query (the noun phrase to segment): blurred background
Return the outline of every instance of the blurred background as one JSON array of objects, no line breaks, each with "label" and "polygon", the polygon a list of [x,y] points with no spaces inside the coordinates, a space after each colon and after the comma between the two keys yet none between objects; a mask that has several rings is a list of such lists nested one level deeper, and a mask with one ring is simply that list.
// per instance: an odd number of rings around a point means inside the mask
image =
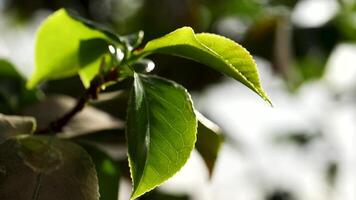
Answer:
[{"label": "blurred background", "polygon": [[[192,93],[195,107],[222,128],[225,139],[211,178],[198,152],[193,153],[188,163],[176,176],[154,191],[146,195],[141,199],[242,200],[356,200],[356,0],[88,0],[71,1],[67,0],[0,0],[0,58],[13,63],[24,77],[28,77],[34,68],[33,61],[35,33],[42,20],[52,12],[62,7],[73,9],[85,17],[103,24],[122,35],[144,30],[145,34],[144,43],[149,40],[161,36],[182,26],[192,26],[196,32],[211,32],[220,34],[232,39],[246,47],[253,55],[257,62],[263,86],[275,105],[271,107],[242,85],[204,66],[189,60],[168,56],[151,56],[157,67],[153,73],[172,79],[186,87]],[[45,83],[33,98],[11,82],[4,85],[4,78],[0,75],[0,112],[7,114],[31,114],[36,116],[36,109],[43,108],[43,103],[34,109],[33,103],[37,103],[45,95],[52,97],[53,103],[69,105],[82,93],[83,89],[78,77]],[[93,102],[86,120],[98,120],[99,112],[105,127],[118,128],[114,124],[124,118],[114,110],[123,110],[119,98],[111,98],[110,93],[98,102]],[[120,182],[120,200],[128,199],[130,192],[130,182],[123,176]],[[122,149],[109,152],[115,157],[123,156]],[[58,112],[51,109],[50,113]]]}]

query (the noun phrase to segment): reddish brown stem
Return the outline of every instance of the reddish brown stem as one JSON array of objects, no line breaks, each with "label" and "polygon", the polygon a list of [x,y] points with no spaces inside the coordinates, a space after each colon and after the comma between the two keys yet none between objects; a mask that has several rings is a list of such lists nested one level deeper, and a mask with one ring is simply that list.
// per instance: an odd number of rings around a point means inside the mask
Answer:
[{"label": "reddish brown stem", "polygon": [[106,77],[102,77],[94,79],[91,83],[89,88],[86,91],[84,95],[80,98],[78,100],[75,106],[67,113],[66,114],[55,121],[51,122],[48,127],[36,131],[35,134],[56,134],[60,132],[62,132],[63,128],[69,123],[72,118],[84,108],[87,102],[91,99],[97,99],[98,93],[99,93],[101,89],[101,85],[109,81],[111,81],[116,80],[117,76],[117,68],[113,68],[113,70],[108,73]]}]

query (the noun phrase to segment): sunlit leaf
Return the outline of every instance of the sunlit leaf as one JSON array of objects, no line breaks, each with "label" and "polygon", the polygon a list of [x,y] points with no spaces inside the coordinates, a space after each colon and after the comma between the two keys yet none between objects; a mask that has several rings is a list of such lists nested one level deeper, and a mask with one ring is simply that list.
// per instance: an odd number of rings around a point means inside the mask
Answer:
[{"label": "sunlit leaf", "polygon": [[108,48],[105,48],[105,43],[114,43],[115,41],[112,36],[88,23],[73,17],[64,9],[60,9],[48,17],[42,24],[37,33],[36,38],[35,59],[36,69],[28,83],[28,88],[33,88],[44,80],[57,79],[73,76],[79,72],[85,86],[87,87],[91,79],[98,73],[102,56],[109,52]]},{"label": "sunlit leaf", "polygon": [[172,32],[160,38],[150,41],[143,50],[137,52],[137,56],[143,56],[154,53],[170,54],[180,56],[203,63],[226,75],[231,77],[239,81],[251,89],[268,102],[271,103],[261,86],[256,64],[249,52],[244,48],[230,39],[218,35],[207,33],[203,33],[195,34],[193,30],[189,27],[183,27]]},{"label": "sunlit leaf", "polygon": [[53,137],[33,136],[8,140],[0,145],[0,199],[7,200],[49,199],[54,200],[99,200],[98,181],[94,165],[88,154],[79,146],[73,143],[64,140],[60,140]]},{"label": "sunlit leaf", "polygon": [[129,159],[131,174],[133,181],[133,191],[131,199],[134,199],[151,190],[173,176],[185,164],[193,149],[196,138],[197,121],[195,116],[190,97],[186,90],[181,86],[173,82],[157,77],[134,74],[134,85],[131,94],[127,119],[127,134]]}]

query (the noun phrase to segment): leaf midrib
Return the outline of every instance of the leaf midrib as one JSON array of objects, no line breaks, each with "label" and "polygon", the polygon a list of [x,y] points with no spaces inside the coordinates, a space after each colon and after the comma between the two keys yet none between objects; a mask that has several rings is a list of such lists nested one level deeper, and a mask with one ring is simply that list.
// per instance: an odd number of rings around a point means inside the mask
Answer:
[{"label": "leaf midrib", "polygon": [[150,117],[148,104],[148,100],[146,97],[146,92],[143,86],[143,84],[141,78],[139,74],[136,74],[136,76],[140,85],[140,87],[142,90],[142,97],[143,97],[142,101],[144,101],[145,105],[146,116],[147,120],[147,129],[145,137],[146,152],[145,159],[144,167],[142,170],[141,176],[139,178],[138,183],[135,189],[136,190],[140,187],[143,176],[146,169],[148,160],[150,146],[149,142],[147,145],[146,141],[147,137],[150,139],[151,132],[150,125]]},{"label": "leaf midrib", "polygon": [[[258,92],[258,96],[259,95],[266,101],[271,104],[272,103],[268,100],[269,99],[263,96],[265,96],[264,92],[261,91],[261,89],[257,88],[253,82],[251,81],[238,70],[235,66],[222,56],[218,53],[213,50],[207,46],[198,39],[194,33],[194,38],[205,48],[210,52],[212,53],[214,57],[221,60],[227,65],[229,66],[239,75],[253,88]],[[205,33],[199,33],[201,34],[214,35],[218,37],[221,37],[232,42],[232,40],[228,39],[228,38],[213,34]],[[251,54],[246,51],[247,55],[249,56],[253,63],[254,67],[256,67],[256,64],[253,59],[251,55]],[[236,43],[239,47],[245,50],[245,48],[240,45]],[[257,75],[258,77],[258,74]]]},{"label": "leaf midrib", "polygon": [[[237,73],[243,80],[250,87],[263,99],[272,105],[271,101],[267,98],[265,93],[258,87],[249,79],[238,70],[235,66],[222,56],[207,46],[199,40],[194,32],[192,32],[193,37],[195,41],[193,42],[197,42],[200,46],[201,47],[194,46],[194,44],[188,43],[190,42],[179,44],[171,45],[164,47],[151,51],[143,51],[138,53],[138,57],[142,57],[146,56],[155,52],[160,52],[161,49],[172,47],[183,47],[187,46],[195,48],[200,50],[214,57],[218,60],[221,60],[224,64],[228,65],[231,70]],[[255,68],[257,66],[253,59],[251,55],[245,48],[240,45],[236,43],[240,48],[245,50],[247,54],[252,61]],[[173,53],[169,53],[170,54],[182,57],[193,60],[197,62],[201,62],[198,60],[194,59],[190,57],[180,55],[172,52]],[[232,40],[215,34],[205,33],[197,33],[200,34],[212,35],[223,38],[229,41],[229,42],[233,42]],[[161,53],[166,54],[168,53],[166,53],[161,52]],[[257,73],[257,78],[259,79],[258,75]],[[260,82],[256,83],[260,85]]]}]

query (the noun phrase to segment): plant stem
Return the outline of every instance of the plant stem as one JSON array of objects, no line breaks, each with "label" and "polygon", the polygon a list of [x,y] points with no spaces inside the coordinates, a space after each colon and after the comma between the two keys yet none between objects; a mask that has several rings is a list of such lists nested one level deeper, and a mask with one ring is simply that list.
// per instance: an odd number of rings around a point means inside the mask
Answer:
[{"label": "plant stem", "polygon": [[89,88],[87,89],[82,97],[78,99],[76,105],[67,113],[58,119],[50,123],[48,127],[36,131],[35,134],[56,134],[60,132],[62,132],[63,128],[69,123],[71,119],[83,109],[88,101],[91,99],[97,99],[99,93],[103,84],[107,82],[112,81],[117,79],[117,68],[113,68],[105,77],[99,76],[99,77],[92,80]]},{"label": "plant stem", "polygon": [[61,132],[71,119],[84,108],[88,100],[97,98],[97,93],[99,92],[100,88],[100,84],[98,84],[94,83],[97,81],[92,81],[91,85],[90,86],[86,91],[84,95],[78,99],[76,105],[67,113],[55,121],[51,122],[48,127],[36,131],[35,134],[43,134],[56,133]]}]

